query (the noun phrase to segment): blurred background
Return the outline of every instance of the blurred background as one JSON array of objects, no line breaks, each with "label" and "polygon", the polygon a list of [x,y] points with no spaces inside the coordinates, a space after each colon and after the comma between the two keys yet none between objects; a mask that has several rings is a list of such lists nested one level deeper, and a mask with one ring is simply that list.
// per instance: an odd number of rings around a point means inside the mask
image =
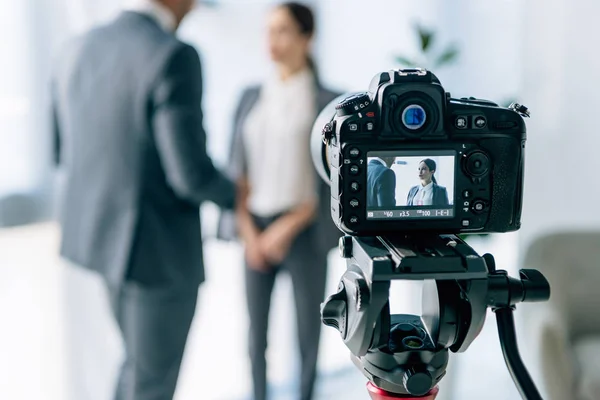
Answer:
[{"label": "blurred background", "polygon": [[[318,16],[315,56],[323,83],[340,91],[364,90],[375,73],[414,62],[432,69],[453,97],[476,96],[506,104],[516,99],[529,107],[528,133],[523,228],[517,233],[472,238],[470,242],[478,252],[493,252],[499,267],[515,275],[521,267],[536,267],[552,276],[553,269],[567,271],[553,282],[557,303],[520,306],[516,314],[522,354],[542,392],[549,396],[561,389],[574,394],[585,384],[598,385],[597,370],[584,359],[591,353],[600,355],[594,326],[572,335],[570,327],[579,323],[568,314],[572,306],[585,311],[590,298],[599,296],[589,285],[600,280],[594,252],[600,244],[593,232],[600,231],[600,212],[593,208],[600,196],[596,173],[600,168],[597,112],[600,102],[595,90],[600,79],[600,58],[594,44],[600,35],[597,19],[600,3],[589,0],[503,0],[491,2],[472,0],[423,0],[416,2],[400,0],[307,0]],[[56,176],[51,164],[51,152],[48,84],[56,54],[66,39],[114,17],[122,7],[122,0],[23,0],[0,2],[0,378],[0,399],[65,399],[69,384],[64,321],[70,306],[63,295],[64,273],[58,254],[59,229],[53,220]],[[203,284],[176,395],[176,399],[250,399],[250,375],[246,352],[246,320],[241,246],[215,240],[217,208],[209,204],[203,205],[207,275],[207,282]],[[271,72],[265,47],[265,16],[276,2],[264,0],[206,1],[185,20],[178,36],[200,49],[204,70],[204,108],[210,155],[221,165],[226,162],[233,111],[243,86],[260,81]],[[502,358],[492,313],[482,333],[465,354],[453,355],[440,399],[519,399]],[[269,347],[269,373],[274,399],[292,399],[296,387],[297,355],[290,281],[283,275],[276,288]],[[317,393],[319,399],[366,399],[365,379],[355,370],[336,330],[323,329]],[[90,321],[106,340],[105,351],[90,355],[89,362],[98,368],[98,379],[89,383],[89,399],[109,399],[122,352],[120,340],[107,308],[103,293],[98,287],[96,309]],[[332,293],[344,269],[344,263],[332,251],[326,291]],[[396,301],[418,309],[417,291],[412,288],[394,294]],[[431,44],[424,51],[419,31],[434,35]],[[556,376],[546,367],[558,362],[564,369]],[[577,293],[582,302],[572,305],[570,293]],[[569,377],[576,371],[587,371],[577,379]],[[563,289],[566,280],[580,282]],[[587,339],[584,350],[577,344]]]}]

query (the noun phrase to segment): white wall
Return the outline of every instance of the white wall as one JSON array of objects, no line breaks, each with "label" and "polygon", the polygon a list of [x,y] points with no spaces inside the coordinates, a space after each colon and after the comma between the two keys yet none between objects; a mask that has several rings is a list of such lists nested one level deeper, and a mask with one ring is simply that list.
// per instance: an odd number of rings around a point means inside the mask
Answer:
[{"label": "white wall", "polygon": [[30,79],[34,74],[33,62],[34,56],[34,50],[32,45],[31,12],[30,4],[25,1],[18,2],[0,2],[0,34],[3,38],[14,37],[19,40],[0,40],[0,112],[0,158],[3,168],[0,169],[0,197],[10,192],[17,192],[26,191],[32,188],[36,182],[35,170],[29,157],[30,149],[35,145],[33,134],[33,125],[31,117],[34,100],[34,87]]},{"label": "white wall", "polygon": [[589,1],[571,1],[561,0],[543,1],[535,0],[527,3],[523,56],[524,68],[523,91],[533,115],[529,124],[523,236],[522,243],[524,247],[537,236],[561,229],[598,229],[600,225],[600,214],[595,207],[600,194],[597,172],[600,168],[598,122],[600,98],[597,94],[600,77],[600,56],[597,50],[597,39],[600,34],[600,27],[596,17],[600,11],[600,3]]},{"label": "white wall", "polygon": [[[532,117],[528,125],[528,135],[523,226],[520,237],[520,254],[522,258],[530,243],[540,236],[563,230],[600,230],[600,214],[597,210],[597,200],[600,195],[597,172],[600,168],[598,122],[600,98],[597,94],[600,77],[600,56],[597,50],[597,39],[600,35],[600,26],[597,20],[600,6],[598,2],[583,0],[532,0],[524,3],[523,60],[523,94],[532,113]],[[533,350],[538,342],[534,340],[526,345],[525,361],[532,365],[536,364],[538,355]],[[534,314],[538,305],[521,306],[524,312]],[[538,370],[533,369],[534,377],[539,380]],[[592,262],[596,262],[595,255],[590,254]]]}]

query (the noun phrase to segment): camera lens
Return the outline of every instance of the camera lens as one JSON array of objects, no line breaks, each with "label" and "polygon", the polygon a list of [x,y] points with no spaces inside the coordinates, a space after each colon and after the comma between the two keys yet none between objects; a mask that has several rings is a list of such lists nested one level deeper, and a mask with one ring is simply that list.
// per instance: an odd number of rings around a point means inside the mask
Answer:
[{"label": "camera lens", "polygon": [[425,110],[419,105],[415,104],[411,104],[404,109],[402,113],[402,123],[407,129],[414,130],[420,129],[425,124],[427,116]]}]

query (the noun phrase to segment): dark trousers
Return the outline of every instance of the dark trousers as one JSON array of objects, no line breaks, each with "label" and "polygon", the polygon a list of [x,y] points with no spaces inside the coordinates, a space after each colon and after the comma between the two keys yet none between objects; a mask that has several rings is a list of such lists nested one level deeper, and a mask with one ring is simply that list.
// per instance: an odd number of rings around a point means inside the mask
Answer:
[{"label": "dark trousers", "polygon": [[188,334],[196,306],[198,290],[197,286],[181,288],[151,288],[132,282],[126,282],[117,288],[109,288],[112,309],[121,332],[125,347],[125,359],[121,368],[116,390],[115,400],[171,400],[174,394],[180,367]]},{"label": "dark trousers", "polygon": [[[274,266],[267,272],[257,272],[246,266],[245,281],[250,324],[249,347],[255,400],[265,400],[267,396],[267,371],[266,358],[268,322],[272,291],[278,272],[285,270],[291,275],[295,300],[297,321],[297,331],[301,360],[300,400],[308,400],[312,399],[317,370],[317,363],[321,325],[320,314],[320,305],[324,298],[327,264],[327,254],[316,246],[312,227],[302,232],[295,240],[286,258],[280,265]],[[255,222],[262,231],[277,218],[255,218]]]}]

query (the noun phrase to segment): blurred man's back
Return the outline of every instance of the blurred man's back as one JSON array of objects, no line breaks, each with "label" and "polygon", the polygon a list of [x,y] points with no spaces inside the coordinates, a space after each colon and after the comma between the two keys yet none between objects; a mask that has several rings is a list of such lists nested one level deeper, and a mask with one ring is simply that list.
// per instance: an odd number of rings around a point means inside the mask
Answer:
[{"label": "blurred man's back", "polygon": [[127,356],[120,378],[116,399],[171,399],[173,393],[189,327],[194,313],[198,285],[204,278],[198,205],[205,200],[211,200],[223,207],[232,208],[234,203],[234,186],[213,165],[206,151],[201,109],[202,83],[200,63],[197,53],[192,47],[179,41],[172,33],[183,16],[176,13],[184,8],[170,9],[190,0],[171,0],[162,2],[170,6],[147,0],[141,1],[139,10],[123,13],[113,23],[96,29],[73,42],[60,60],[53,87],[54,95],[57,161],[64,166],[65,180],[60,215],[62,234],[61,254],[73,263],[99,272],[107,284],[114,313],[123,334]]}]

